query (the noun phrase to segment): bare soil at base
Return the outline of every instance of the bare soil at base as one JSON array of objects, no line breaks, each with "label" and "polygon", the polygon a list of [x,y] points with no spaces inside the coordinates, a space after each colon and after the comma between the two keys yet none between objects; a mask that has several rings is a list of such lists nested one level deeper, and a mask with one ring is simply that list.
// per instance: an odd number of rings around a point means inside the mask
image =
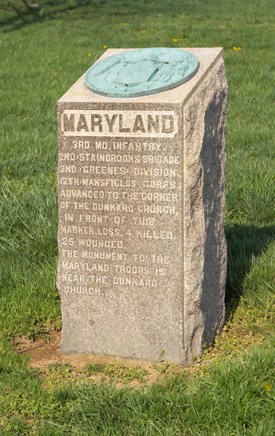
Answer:
[{"label": "bare soil at base", "polygon": [[[45,374],[51,365],[70,365],[74,374],[79,376],[90,364],[115,365],[121,365],[129,369],[134,368],[145,370],[148,374],[143,381],[139,380],[133,380],[126,385],[134,387],[151,384],[158,380],[163,375],[163,371],[158,367],[162,362],[153,363],[148,361],[120,358],[120,357],[100,355],[62,355],[60,350],[61,332],[53,332],[45,338],[38,338],[34,341],[22,336],[15,338],[13,342],[14,350],[16,354],[28,354],[30,358],[30,368],[38,369],[41,374]],[[87,378],[97,381],[104,381],[105,379],[100,373]],[[183,368],[171,364],[174,370]],[[119,381],[118,385],[125,385]]]}]

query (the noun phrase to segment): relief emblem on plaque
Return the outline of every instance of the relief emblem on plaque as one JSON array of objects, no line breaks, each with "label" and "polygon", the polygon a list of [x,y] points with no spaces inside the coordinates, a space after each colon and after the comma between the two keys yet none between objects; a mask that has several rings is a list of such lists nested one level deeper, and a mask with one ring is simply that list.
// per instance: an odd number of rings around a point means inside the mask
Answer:
[{"label": "relief emblem on plaque", "polygon": [[153,94],[176,87],[192,78],[197,72],[199,67],[199,63],[195,55],[184,50],[171,48],[147,48],[143,49],[131,50],[110,56],[94,64],[85,74],[85,82],[89,89],[99,94],[111,97],[132,97]]}]

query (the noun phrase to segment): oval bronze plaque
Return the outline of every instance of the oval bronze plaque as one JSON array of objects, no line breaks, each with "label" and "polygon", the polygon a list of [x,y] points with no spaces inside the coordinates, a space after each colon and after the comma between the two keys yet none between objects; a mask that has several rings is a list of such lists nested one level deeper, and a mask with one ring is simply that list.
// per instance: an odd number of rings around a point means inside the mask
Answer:
[{"label": "oval bronze plaque", "polygon": [[195,75],[199,67],[199,63],[195,55],[190,52],[181,49],[169,48],[148,48],[144,49],[130,50],[118,54],[112,55],[96,63],[88,69],[85,75],[85,82],[89,89],[99,94],[111,97],[133,97],[153,94],[176,87],[187,81]]}]

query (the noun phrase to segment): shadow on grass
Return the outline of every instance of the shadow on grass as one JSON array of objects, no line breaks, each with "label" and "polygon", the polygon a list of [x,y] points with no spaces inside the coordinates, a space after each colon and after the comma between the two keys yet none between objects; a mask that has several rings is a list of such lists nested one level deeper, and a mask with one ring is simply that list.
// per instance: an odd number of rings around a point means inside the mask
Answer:
[{"label": "shadow on grass", "polygon": [[[162,0],[150,2],[146,0],[140,0],[136,2],[132,2],[128,0],[45,0],[40,2],[41,7],[37,8],[22,8],[17,10],[4,11],[4,16],[1,10],[0,4],[0,12],[3,16],[0,20],[0,28],[5,32],[16,30],[35,23],[64,16],[68,19],[70,17],[84,19],[90,19],[99,18],[103,15],[106,17],[113,17],[138,16],[141,18],[150,14],[154,15],[158,13],[173,15],[180,13],[184,8],[184,12],[188,14],[193,12],[194,6],[190,3],[182,5],[182,0]],[[20,2],[20,0],[14,0],[12,3]]]},{"label": "shadow on grass", "polygon": [[5,32],[16,30],[28,25],[54,18],[58,13],[62,13],[81,7],[91,5],[94,0],[78,1],[73,2],[68,0],[41,1],[37,3],[35,2],[29,4],[19,0],[10,1],[10,6],[5,7],[0,5],[0,13],[4,12],[4,16],[0,21],[0,28],[2,27]]},{"label": "shadow on grass", "polygon": [[252,259],[259,256],[264,252],[275,237],[275,226],[258,227],[253,225],[243,225],[235,224],[226,227],[226,234],[228,250],[228,265],[226,291],[227,320],[233,314],[243,293],[244,287],[244,280],[251,268]]}]

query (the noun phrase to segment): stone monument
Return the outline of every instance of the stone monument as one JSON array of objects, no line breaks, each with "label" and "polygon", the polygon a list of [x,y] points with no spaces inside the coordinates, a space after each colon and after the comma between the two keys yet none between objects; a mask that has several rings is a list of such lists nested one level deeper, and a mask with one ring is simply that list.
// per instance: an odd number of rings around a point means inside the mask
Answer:
[{"label": "stone monument", "polygon": [[[224,294],[227,258],[224,231],[225,189],[225,127],[227,107],[227,86],[221,48],[192,48],[171,52],[167,60],[164,49],[128,50],[108,49],[95,65],[72,86],[58,102],[59,135],[58,190],[59,214],[58,243],[59,247],[58,282],[62,308],[62,338],[61,349],[64,354],[100,354],[156,361],[160,358],[186,365],[190,364],[214,338],[224,321]],[[147,66],[143,69],[139,68],[140,54]]]}]

